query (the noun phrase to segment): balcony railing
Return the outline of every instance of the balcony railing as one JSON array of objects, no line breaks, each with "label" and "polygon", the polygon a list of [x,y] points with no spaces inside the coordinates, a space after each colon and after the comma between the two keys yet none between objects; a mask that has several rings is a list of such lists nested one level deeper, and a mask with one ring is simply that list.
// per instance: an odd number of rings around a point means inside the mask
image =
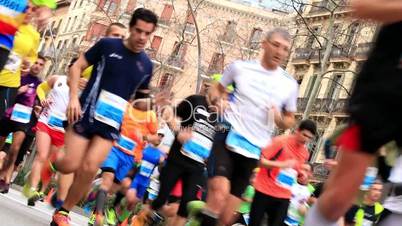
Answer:
[{"label": "balcony railing", "polygon": [[170,26],[171,22],[170,19],[161,18],[158,20],[158,24],[165,26]]},{"label": "balcony railing", "polygon": [[[347,99],[341,99],[321,98],[317,98],[312,108],[312,112],[317,113],[346,113],[346,109]],[[298,111],[300,112],[304,112],[306,108],[308,100],[308,98],[298,98],[297,107]]]},{"label": "balcony railing", "polygon": [[349,56],[349,52],[348,50],[349,48],[345,46],[346,47],[338,47],[334,46],[332,49],[331,54],[331,58],[337,58],[339,59],[344,58],[348,58]]},{"label": "balcony railing", "polygon": [[356,57],[366,57],[371,49],[372,45],[372,43],[361,43],[359,44],[355,47],[353,51],[354,53],[353,55]]},{"label": "balcony railing", "polygon": [[296,60],[305,60],[309,59],[312,53],[312,50],[307,48],[297,48],[296,50],[295,48],[295,53],[293,59]]},{"label": "balcony railing", "polygon": [[154,49],[150,48],[146,48],[145,51],[147,54],[151,59],[155,59],[156,57],[157,51]]},{"label": "balcony railing", "polygon": [[182,57],[180,56],[174,55],[170,55],[172,56],[169,56],[166,62],[167,65],[168,63],[168,65],[182,69],[184,68],[184,65],[185,63]]}]

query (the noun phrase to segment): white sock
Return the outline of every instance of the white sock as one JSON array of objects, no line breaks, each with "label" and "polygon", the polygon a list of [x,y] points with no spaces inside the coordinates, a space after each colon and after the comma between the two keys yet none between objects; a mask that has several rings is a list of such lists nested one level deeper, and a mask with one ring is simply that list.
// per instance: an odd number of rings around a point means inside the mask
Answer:
[{"label": "white sock", "polygon": [[304,225],[307,226],[339,226],[338,222],[336,221],[332,222],[326,219],[322,214],[317,207],[317,205],[315,205],[311,208],[310,208],[307,214]]}]

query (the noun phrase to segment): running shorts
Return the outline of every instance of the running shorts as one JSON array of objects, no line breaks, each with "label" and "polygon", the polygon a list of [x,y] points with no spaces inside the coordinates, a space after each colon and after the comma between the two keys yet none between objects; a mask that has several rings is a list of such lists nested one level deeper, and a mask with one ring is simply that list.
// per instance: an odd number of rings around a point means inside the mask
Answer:
[{"label": "running shorts", "polygon": [[9,133],[18,132],[16,131],[21,131],[25,133],[27,133],[32,127],[31,123],[22,123],[14,121],[8,118],[4,118],[0,120],[0,136],[3,137],[7,137]]},{"label": "running shorts", "polygon": [[89,119],[88,112],[86,115],[73,125],[74,132],[85,138],[90,139],[91,139],[96,135],[108,140],[115,141],[119,139],[120,133],[117,129],[113,127],[98,121],[95,119]]},{"label": "running shorts", "polygon": [[51,139],[51,144],[57,147],[62,147],[64,144],[64,133],[60,131],[54,130],[46,124],[42,122],[38,122],[35,128],[33,129],[36,131],[43,132],[49,135]]},{"label": "running shorts", "polygon": [[112,147],[112,149],[109,154],[105,161],[103,163],[101,167],[102,171],[105,172],[110,172],[115,174],[115,182],[119,183],[126,177],[128,173],[134,166],[134,157],[125,153],[121,151],[116,147]]}]

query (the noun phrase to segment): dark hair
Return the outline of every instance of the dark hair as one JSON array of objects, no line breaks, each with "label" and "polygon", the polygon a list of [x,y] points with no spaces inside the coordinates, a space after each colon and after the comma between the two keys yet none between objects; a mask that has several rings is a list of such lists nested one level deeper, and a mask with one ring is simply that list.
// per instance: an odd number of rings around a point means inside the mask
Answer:
[{"label": "dark hair", "polygon": [[47,60],[47,58],[41,54],[38,54],[37,57],[37,59],[41,59],[46,62]]},{"label": "dark hair", "polygon": [[126,26],[123,24],[118,22],[114,22],[112,23],[107,27],[106,34],[109,34],[111,31],[112,26],[116,26],[122,28],[122,29],[126,29]]},{"label": "dark hair", "polygon": [[78,57],[73,57],[75,58],[72,58],[68,66],[69,69],[78,59]]},{"label": "dark hair", "polygon": [[130,21],[129,26],[132,27],[136,24],[138,20],[142,20],[148,23],[151,23],[155,25],[156,28],[158,22],[158,18],[156,14],[152,11],[144,8],[139,8],[135,10]]},{"label": "dark hair", "polygon": [[315,122],[309,119],[307,119],[302,121],[301,121],[299,125],[298,130],[306,130],[310,132],[314,135],[317,135],[317,127]]}]

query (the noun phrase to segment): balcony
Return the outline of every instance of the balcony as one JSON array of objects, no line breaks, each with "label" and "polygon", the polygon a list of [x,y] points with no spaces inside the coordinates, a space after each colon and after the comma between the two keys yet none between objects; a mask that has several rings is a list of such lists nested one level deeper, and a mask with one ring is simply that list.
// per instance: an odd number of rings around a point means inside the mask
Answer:
[{"label": "balcony", "polygon": [[313,49],[310,57],[310,61],[313,63],[319,63],[323,53],[322,50],[318,49]]},{"label": "balcony", "polygon": [[158,25],[161,25],[161,27],[169,27],[171,23],[170,19],[160,18],[158,21]]},{"label": "balcony", "polygon": [[[346,109],[347,99],[339,99],[321,98],[317,98],[312,108],[312,113],[321,113],[342,114],[346,114]],[[297,106],[297,110],[300,112],[304,112],[306,108],[308,100],[308,98],[298,98]]]},{"label": "balcony", "polygon": [[166,64],[174,69],[179,70],[177,71],[182,71],[184,68],[185,63],[182,57],[177,55],[173,55],[169,56],[166,62]]},{"label": "balcony", "polygon": [[332,62],[350,62],[350,55],[348,49],[350,49],[346,46],[342,46],[340,47],[334,46],[331,51],[330,60]]},{"label": "balcony", "polygon": [[354,58],[357,60],[366,60],[369,53],[373,45],[373,43],[369,42],[371,43],[361,43],[354,47],[352,51],[353,53]]},{"label": "balcony", "polygon": [[309,59],[310,59],[311,53],[312,55],[312,50],[308,48],[298,48],[294,50],[296,51],[295,52],[293,56],[292,63],[295,64],[307,64]]},{"label": "balcony", "polygon": [[146,48],[145,51],[147,54],[151,59],[155,59],[156,58],[157,50],[150,48]]}]

